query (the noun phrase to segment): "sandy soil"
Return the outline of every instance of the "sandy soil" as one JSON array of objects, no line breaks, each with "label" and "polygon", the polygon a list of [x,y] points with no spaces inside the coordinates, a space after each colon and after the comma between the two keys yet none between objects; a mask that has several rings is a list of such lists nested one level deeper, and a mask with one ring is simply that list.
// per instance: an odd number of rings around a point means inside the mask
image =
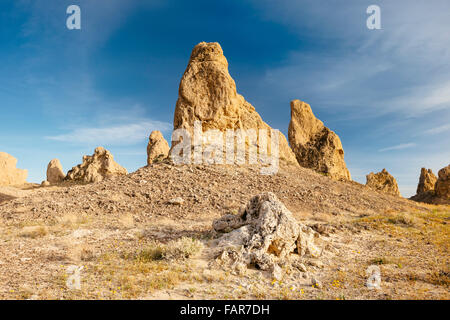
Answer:
[{"label": "sandy soil", "polygon": [[[355,182],[337,182],[307,169],[285,166],[275,176],[262,176],[257,167],[213,166],[175,166],[168,163],[158,163],[131,174],[88,185],[69,183],[43,188],[32,186],[0,189],[0,298],[9,299],[245,299],[449,299],[449,281],[450,207],[426,205],[373,191]],[[225,213],[234,213],[254,195],[264,191],[273,191],[298,220],[316,229],[321,234],[318,240],[324,252],[318,259],[303,257],[300,262],[306,269],[285,265],[283,281],[274,281],[269,274],[254,269],[241,276],[223,269],[215,263],[214,239],[218,236],[211,230],[211,222]],[[168,251],[183,236],[202,243],[202,249],[186,258],[168,260],[155,253]],[[381,273],[381,290],[371,290],[366,287],[366,269],[372,265],[379,266]],[[71,290],[65,283],[70,276],[67,270],[70,265],[85,266],[81,273],[81,290]],[[170,204],[170,200],[179,197],[185,201],[180,205]]]}]

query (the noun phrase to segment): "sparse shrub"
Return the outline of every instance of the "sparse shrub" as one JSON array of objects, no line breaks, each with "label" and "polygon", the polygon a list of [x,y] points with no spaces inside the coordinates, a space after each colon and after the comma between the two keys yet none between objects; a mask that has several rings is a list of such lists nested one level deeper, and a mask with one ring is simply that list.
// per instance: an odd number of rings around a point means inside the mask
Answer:
[{"label": "sparse shrub", "polygon": [[140,262],[149,262],[153,261],[162,260],[164,256],[164,249],[162,246],[155,243],[154,246],[144,249],[139,252],[137,256],[137,260]]},{"label": "sparse shrub", "polygon": [[402,268],[403,266],[401,262],[399,261],[403,260],[401,258],[391,257],[377,257],[379,258],[372,259],[370,262],[370,264],[375,265],[388,265],[392,264],[397,266],[398,268]]},{"label": "sparse shrub", "polygon": [[85,215],[65,214],[65,215],[58,219],[59,224],[64,228],[75,229],[79,226],[85,224],[87,224],[89,221],[88,217]]},{"label": "sparse shrub", "polygon": [[429,277],[429,282],[434,284],[443,286],[448,287],[450,287],[450,272],[442,270],[440,270],[438,271],[432,272],[430,276]]},{"label": "sparse shrub", "polygon": [[89,261],[93,260],[95,256],[93,250],[87,247],[82,247],[80,251],[80,259],[83,261]]},{"label": "sparse shrub", "polygon": [[27,226],[29,227],[24,227],[19,234],[19,236],[27,238],[31,238],[36,239],[34,238],[42,237],[48,234],[48,229],[44,226]]},{"label": "sparse shrub", "polygon": [[155,242],[151,247],[144,249],[139,252],[137,256],[137,260],[141,262],[147,262],[161,260],[172,260],[187,259],[195,255],[200,252],[203,248],[203,244],[199,240],[185,237],[172,241],[166,244],[160,244]]},{"label": "sparse shrub", "polygon": [[388,218],[387,222],[392,224],[408,226],[408,227],[412,227],[416,225],[416,221],[414,218],[414,217],[406,215],[407,214],[398,214],[396,215],[391,216],[393,217]]},{"label": "sparse shrub", "polygon": [[386,265],[392,263],[386,258],[382,257],[380,258],[376,258],[370,261],[370,264],[377,265]]},{"label": "sparse shrub", "polygon": [[170,260],[183,259],[187,259],[195,255],[200,252],[203,248],[203,244],[199,240],[191,238],[184,237],[177,240],[169,242],[166,246],[164,253],[163,252],[164,259]]}]

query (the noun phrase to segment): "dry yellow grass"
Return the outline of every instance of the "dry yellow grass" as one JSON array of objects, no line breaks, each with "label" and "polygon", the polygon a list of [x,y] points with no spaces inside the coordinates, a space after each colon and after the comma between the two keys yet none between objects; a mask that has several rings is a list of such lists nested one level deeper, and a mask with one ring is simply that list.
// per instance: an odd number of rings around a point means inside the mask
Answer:
[{"label": "dry yellow grass", "polygon": [[[352,223],[358,227],[373,229],[384,233],[387,237],[384,241],[386,250],[390,253],[370,259],[369,263],[385,266],[384,270],[394,280],[402,285],[407,297],[417,299],[425,298],[430,290],[429,284],[435,285],[443,289],[444,294],[439,295],[441,299],[449,299],[450,271],[450,206],[437,206],[429,205],[429,212],[421,211],[398,212],[390,211],[376,215],[360,218]],[[390,269],[388,265],[395,265],[396,269]]]},{"label": "dry yellow grass", "polygon": [[141,298],[157,290],[172,289],[181,282],[191,282],[195,280],[194,273],[190,265],[189,258],[199,253],[203,246],[199,240],[184,237],[165,244],[155,241],[144,244],[145,248],[130,252],[128,247],[115,246],[113,250],[109,250],[92,261],[92,254],[84,252],[89,258],[90,263],[84,266],[83,273],[83,281],[81,290],[68,290],[66,286],[67,275],[63,265],[56,279],[60,292],[57,298],[70,299],[134,299]]}]

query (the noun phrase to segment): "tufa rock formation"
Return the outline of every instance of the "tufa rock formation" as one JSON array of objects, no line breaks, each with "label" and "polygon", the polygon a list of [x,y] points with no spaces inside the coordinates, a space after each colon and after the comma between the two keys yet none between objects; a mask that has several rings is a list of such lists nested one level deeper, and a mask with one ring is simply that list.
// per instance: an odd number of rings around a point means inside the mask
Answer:
[{"label": "tufa rock formation", "polygon": [[400,196],[400,191],[399,193],[398,185],[394,177],[385,169],[380,172],[375,174],[372,172],[366,176],[366,186],[372,189],[390,194],[396,196]]},{"label": "tufa rock formation", "polygon": [[316,118],[308,104],[299,100],[293,100],[291,103],[291,119],[288,132],[289,142],[296,156],[298,163],[302,166],[324,174],[335,180],[351,180],[351,175],[345,164],[343,147],[339,138],[335,133],[328,128],[324,126],[323,122]]},{"label": "tufa rock formation", "polygon": [[435,186],[437,179],[437,178],[434,174],[431,169],[421,168],[421,172],[417,189],[416,194],[418,195],[430,192],[435,190]]},{"label": "tufa rock formation", "polygon": [[[258,129],[267,129],[270,136],[270,127],[265,123],[252,105],[245,100],[243,96],[237,93],[235,82],[230,75],[228,69],[228,63],[219,44],[202,42],[194,47],[187,67],[181,80],[179,88],[179,94],[174,115],[174,129],[184,128],[193,135],[194,121],[202,121],[202,131],[213,129],[223,132],[229,129],[242,129],[246,130],[253,129],[258,133]],[[279,133],[279,158],[296,165],[296,159],[284,135]],[[267,145],[271,145],[270,138]],[[174,140],[172,146],[176,145]]]},{"label": "tufa rock formation", "polygon": [[417,194],[409,199],[419,202],[427,203],[432,204],[450,204],[450,165],[440,170],[438,174],[439,178],[438,178],[432,173],[431,169],[422,168],[418,186],[417,190]]},{"label": "tufa rock formation", "polygon": [[97,182],[101,181],[105,178],[118,175],[124,175],[128,174],[127,170],[115,162],[112,154],[107,150],[102,147],[98,147],[92,156],[83,156],[83,163],[75,167],[67,173],[66,180],[82,181],[88,183],[93,182]]},{"label": "tufa rock formation", "polygon": [[440,170],[438,173],[438,179],[436,183],[435,188],[436,196],[444,200],[450,200],[450,165],[448,165]]},{"label": "tufa rock formation", "polygon": [[148,144],[147,149],[147,164],[149,165],[156,161],[161,160],[167,158],[170,150],[168,143],[164,138],[160,131],[153,131],[150,135]]},{"label": "tufa rock formation", "polygon": [[65,178],[66,177],[63,171],[62,165],[58,159],[54,159],[49,162],[47,169],[47,181],[51,184],[56,184],[62,182]]},{"label": "tufa rock formation", "polygon": [[21,185],[26,183],[26,179],[28,174],[27,170],[17,169],[16,167],[17,163],[17,159],[10,155],[4,152],[0,152],[0,186],[17,185]]},{"label": "tufa rock formation", "polygon": [[437,178],[433,173],[431,169],[422,168],[416,193],[417,194],[409,198],[414,201],[428,203],[432,203],[436,201],[435,192],[435,186]]},{"label": "tufa rock formation", "polygon": [[240,272],[245,271],[248,265],[252,265],[262,270],[267,270],[275,274],[280,272],[279,264],[288,259],[291,253],[296,253],[301,256],[308,254],[316,258],[321,254],[313,242],[316,232],[296,221],[292,214],[277,198],[272,192],[266,192],[251,198],[247,205],[241,209],[239,215],[228,214],[213,222],[213,227],[216,231],[225,233],[219,240],[218,247],[222,249],[218,258],[218,262]]}]

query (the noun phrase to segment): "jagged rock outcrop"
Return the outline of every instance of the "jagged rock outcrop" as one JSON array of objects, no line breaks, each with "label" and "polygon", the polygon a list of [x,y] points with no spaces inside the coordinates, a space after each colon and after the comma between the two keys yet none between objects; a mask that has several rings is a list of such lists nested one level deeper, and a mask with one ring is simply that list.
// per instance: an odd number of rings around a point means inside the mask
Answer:
[{"label": "jagged rock outcrop", "polygon": [[435,190],[435,186],[437,179],[437,178],[434,174],[431,169],[421,168],[421,172],[417,189],[416,194],[418,195],[426,193]]},{"label": "jagged rock outcrop", "polygon": [[351,180],[351,176],[344,160],[344,153],[341,141],[338,135],[325,126],[322,121],[316,118],[308,104],[299,100],[293,100],[291,103],[291,119],[288,132],[289,142],[299,164],[303,167],[309,168],[326,175],[335,180]]},{"label": "jagged rock outcrop", "polygon": [[382,171],[375,174],[372,172],[366,176],[366,186],[372,189],[390,194],[397,196],[401,196],[399,191],[397,182],[393,176],[389,174],[389,172],[384,168]]},{"label": "jagged rock outcrop", "polygon": [[49,162],[47,169],[47,181],[51,184],[56,184],[61,182],[65,179],[66,175],[65,175],[61,164],[59,160],[58,159],[54,159]]},{"label": "jagged rock outcrop", "polygon": [[[254,129],[258,135],[259,129],[268,129],[267,135],[270,135],[270,127],[265,123],[252,105],[245,100],[243,96],[237,93],[235,82],[230,75],[228,69],[228,63],[219,44],[202,42],[194,47],[187,67],[181,80],[179,88],[179,94],[174,115],[174,129],[184,128],[193,135],[194,121],[202,121],[202,131],[213,129],[223,132],[229,129]],[[279,158],[293,164],[297,165],[295,157],[284,135],[279,132]],[[172,140],[172,150],[176,143]],[[268,145],[272,145],[269,138]]]},{"label": "jagged rock outcrop", "polygon": [[443,168],[438,172],[439,179],[432,173],[431,169],[426,170],[425,168],[421,168],[421,174],[417,190],[417,194],[409,199],[419,202],[434,204],[450,204],[450,165]]},{"label": "jagged rock outcrop", "polygon": [[436,196],[444,200],[450,200],[450,165],[448,165],[440,170],[438,173],[438,179],[435,186],[435,190]]},{"label": "jagged rock outcrop", "polygon": [[421,172],[417,189],[416,194],[409,199],[419,202],[429,203],[433,203],[436,197],[435,194],[435,186],[437,178],[434,174],[431,169],[421,168]]},{"label": "jagged rock outcrop", "polygon": [[160,131],[153,131],[150,135],[148,144],[147,149],[147,164],[149,165],[156,161],[161,160],[167,158],[170,150],[168,143],[164,138]]},{"label": "jagged rock outcrop", "polygon": [[67,173],[66,180],[71,180],[80,181],[88,183],[93,182],[97,182],[101,181],[106,178],[113,176],[120,175],[124,175],[128,174],[127,170],[115,162],[112,154],[107,150],[102,147],[98,147],[92,156],[83,156],[83,163],[75,167]]},{"label": "jagged rock outcrop", "polygon": [[17,169],[16,167],[17,163],[17,159],[10,155],[4,152],[0,152],[0,186],[17,185],[21,185],[26,183],[26,179],[28,174],[28,170]]},{"label": "jagged rock outcrop", "polygon": [[221,263],[236,270],[240,271],[251,265],[255,265],[258,269],[271,271],[276,274],[279,270],[278,264],[294,252],[301,256],[308,254],[317,258],[321,253],[314,243],[315,231],[296,221],[292,214],[278,199],[272,192],[266,192],[252,197],[247,205],[241,209],[238,215],[228,214],[213,222],[214,231],[226,233],[219,240],[218,247],[223,249],[218,258]]}]

